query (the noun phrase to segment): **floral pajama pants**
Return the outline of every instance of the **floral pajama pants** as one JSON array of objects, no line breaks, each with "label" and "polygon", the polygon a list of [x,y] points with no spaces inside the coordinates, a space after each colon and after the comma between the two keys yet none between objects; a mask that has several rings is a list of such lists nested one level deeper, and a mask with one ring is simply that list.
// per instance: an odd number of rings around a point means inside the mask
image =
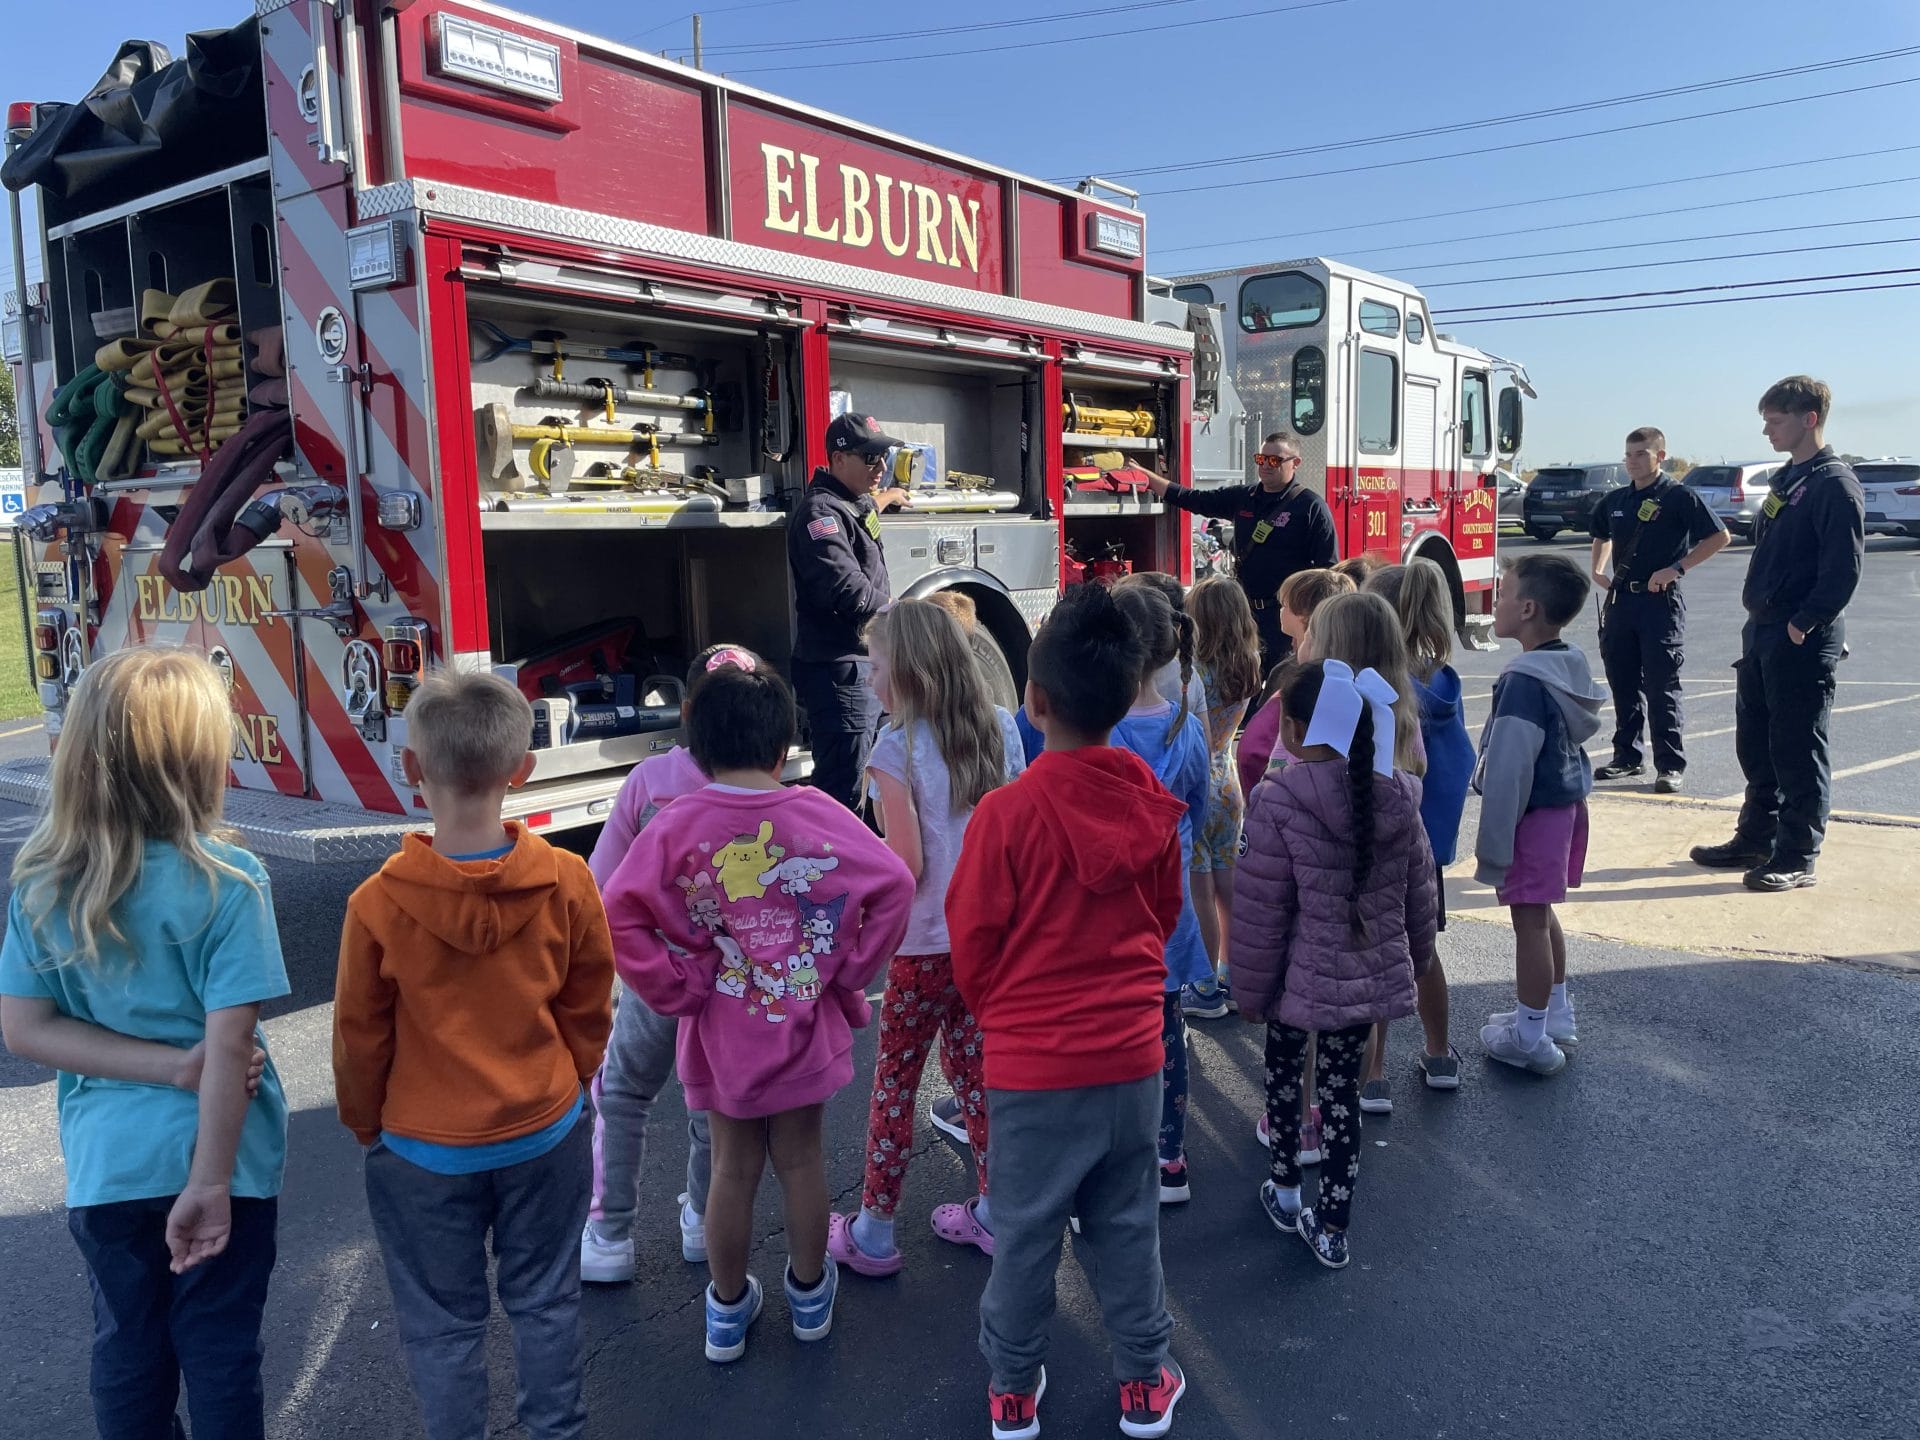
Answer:
[{"label": "floral pajama pants", "polygon": [[[1323,1161],[1317,1215],[1329,1228],[1346,1229],[1360,1164],[1359,1078],[1371,1025],[1364,1024],[1340,1030],[1319,1032],[1315,1094],[1321,1110]],[[1282,1188],[1298,1187],[1303,1176],[1298,1161],[1302,1085],[1306,1051],[1314,1033],[1269,1021],[1265,1046],[1266,1103],[1271,1140],[1270,1176]]]},{"label": "floral pajama pants", "polygon": [[862,1205],[876,1215],[891,1216],[897,1206],[912,1145],[918,1085],[936,1036],[940,1039],[940,1066],[961,1107],[983,1194],[987,1187],[987,1110],[983,1071],[983,1036],[954,983],[950,953],[898,956],[890,964],[880,1011],[877,1062],[869,1117]]}]

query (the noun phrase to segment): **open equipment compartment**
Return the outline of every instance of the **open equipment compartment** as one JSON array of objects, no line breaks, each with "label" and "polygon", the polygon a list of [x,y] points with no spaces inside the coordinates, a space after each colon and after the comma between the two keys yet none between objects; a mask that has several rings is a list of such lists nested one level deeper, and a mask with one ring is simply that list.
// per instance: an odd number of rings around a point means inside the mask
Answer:
[{"label": "open equipment compartment", "polygon": [[1135,571],[1158,570],[1179,575],[1182,558],[1177,529],[1165,505],[1151,496],[1140,471],[1167,478],[1178,477],[1178,380],[1151,361],[1104,356],[1097,366],[1066,361],[1062,376],[1063,516],[1069,581],[1110,580]]},{"label": "open equipment compartment", "polygon": [[784,669],[791,651],[784,498],[805,480],[798,425],[798,346],[787,327],[667,315],[656,309],[582,304],[511,291],[474,288],[467,304],[489,636],[493,662],[510,667],[536,709],[534,782],[638,762],[678,741],[681,688],[693,655],[718,640],[738,641]]}]

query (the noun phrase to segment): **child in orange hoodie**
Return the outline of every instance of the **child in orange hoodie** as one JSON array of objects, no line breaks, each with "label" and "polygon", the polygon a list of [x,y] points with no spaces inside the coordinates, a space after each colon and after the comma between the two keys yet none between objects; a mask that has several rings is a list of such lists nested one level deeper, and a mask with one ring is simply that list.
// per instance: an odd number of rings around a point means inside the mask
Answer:
[{"label": "child in orange hoodie", "polygon": [[490,674],[443,674],[423,683],[406,710],[405,774],[427,799],[435,835],[414,834],[350,899],[342,937],[335,1003],[334,1066],[340,1118],[367,1149],[365,1177],[372,1222],[383,1253],[408,1370],[428,1437],[473,1436],[487,1430],[487,1234],[491,1230],[499,1299],[514,1328],[520,1420],[534,1440],[576,1440],[585,1434],[578,1245],[591,1191],[591,1125],[583,1123],[586,1087],[600,1065],[611,1026],[613,951],[596,886],[584,861],[499,818],[504,794],[530,773],[531,707],[515,688]]}]

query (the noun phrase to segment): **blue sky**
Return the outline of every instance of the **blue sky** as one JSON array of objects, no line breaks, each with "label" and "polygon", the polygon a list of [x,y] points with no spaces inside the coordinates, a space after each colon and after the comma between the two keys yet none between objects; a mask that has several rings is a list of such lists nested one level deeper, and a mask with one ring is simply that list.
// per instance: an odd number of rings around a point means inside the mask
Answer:
[{"label": "blue sky", "polygon": [[[778,93],[1044,178],[1103,174],[1145,189],[1153,267],[1166,274],[1322,253],[1422,284],[1435,310],[1885,270],[1917,273],[1792,286],[1907,284],[1920,270],[1920,54],[1688,94],[1674,88],[1920,45],[1920,3],[1904,0],[1612,0],[1607,5],[1496,0],[1336,0],[1281,12],[1282,0],[1164,0],[1098,16],[914,41],[862,37],[1116,6],[1125,0],[987,0],[965,7],[904,6],[879,0],[717,0],[704,14],[708,66]],[[1920,288],[1493,324],[1465,313],[1439,322],[1458,337],[1526,361],[1541,396],[1529,413],[1527,464],[1616,455],[1624,431],[1648,422],[1665,428],[1673,451],[1700,460],[1765,455],[1753,404],[1770,381],[1800,370],[1828,379],[1837,394],[1830,439],[1865,454],[1920,453]],[[121,36],[163,39],[241,19],[247,0],[90,0],[80,27],[67,6],[10,5],[0,96],[74,99],[97,77]],[[655,49],[688,45],[690,0],[636,6],[602,0],[519,0],[521,10]],[[1132,169],[1347,142],[1637,94],[1656,98],[1580,114],[1129,180]],[[1566,276],[1539,273],[1814,246],[1853,247]],[[1693,115],[1705,118],[1450,159],[1442,155]],[[824,49],[727,50],[840,37]],[[1327,169],[1354,173],[1274,180]]]}]

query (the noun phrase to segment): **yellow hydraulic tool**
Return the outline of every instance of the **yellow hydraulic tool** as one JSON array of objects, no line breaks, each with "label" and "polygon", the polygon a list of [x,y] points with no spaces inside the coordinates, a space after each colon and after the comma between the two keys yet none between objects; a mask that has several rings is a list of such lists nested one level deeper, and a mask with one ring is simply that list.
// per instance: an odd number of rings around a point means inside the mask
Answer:
[{"label": "yellow hydraulic tool", "polygon": [[551,416],[536,424],[515,423],[506,404],[497,403],[484,406],[478,414],[478,427],[485,472],[495,482],[520,474],[514,448],[514,441],[553,442],[528,457],[534,469],[559,470],[559,454],[581,445],[612,446],[628,452],[646,446],[650,464],[658,468],[660,446],[699,447],[719,444],[719,436],[693,432],[662,433],[656,426],[644,423],[625,429],[598,426],[568,425]]},{"label": "yellow hydraulic tool", "polygon": [[1155,420],[1152,412],[1143,408],[1127,409],[1105,408],[1090,406],[1077,397],[1069,397],[1063,407],[1064,427],[1071,433],[1147,438],[1154,434]]}]

